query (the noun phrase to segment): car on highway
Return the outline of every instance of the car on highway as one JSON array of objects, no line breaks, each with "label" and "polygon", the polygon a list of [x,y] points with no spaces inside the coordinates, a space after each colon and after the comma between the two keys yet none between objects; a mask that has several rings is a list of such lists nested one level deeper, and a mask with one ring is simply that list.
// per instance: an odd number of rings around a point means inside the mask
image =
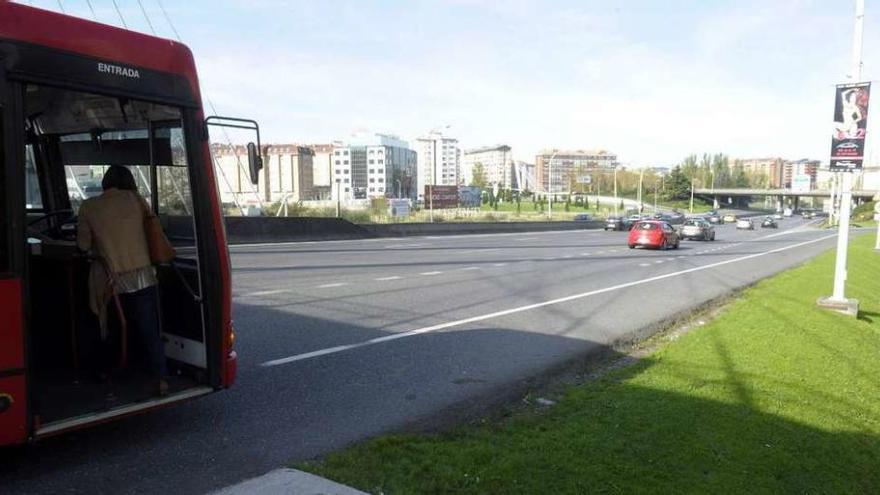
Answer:
[{"label": "car on highway", "polygon": [[643,220],[636,223],[630,231],[627,242],[629,248],[632,249],[638,246],[664,250],[672,248],[678,250],[680,243],[680,238],[678,234],[670,224],[666,222],[655,220]]},{"label": "car on highway", "polygon": [[708,212],[705,216],[705,218],[709,223],[714,224],[721,224],[722,222],[722,218],[720,214],[716,211],[712,211]]},{"label": "car on highway", "polygon": [[764,218],[764,219],[761,223],[761,227],[764,228],[778,228],[778,224],[772,216],[768,216]]},{"label": "car on highway", "polygon": [[631,230],[635,224],[644,218],[639,215],[635,214],[622,219],[623,230]]},{"label": "car on highway", "polygon": [[754,230],[754,224],[752,220],[747,218],[741,218],[736,221],[736,230]]},{"label": "car on highway", "polygon": [[778,212],[773,215],[773,217],[774,219],[779,220],[783,219],[783,215],[780,213]]},{"label": "car on highway", "polygon": [[620,217],[613,216],[606,219],[603,227],[605,231],[611,230],[615,231],[624,230],[624,220]]},{"label": "car on highway", "polygon": [[588,214],[579,214],[575,216],[573,220],[575,221],[582,222],[591,221],[592,219],[590,215]]},{"label": "car on highway", "polygon": [[793,210],[790,208],[785,208],[783,211],[783,216],[786,217],[791,217],[793,214]]},{"label": "car on highway", "polygon": [[710,241],[715,241],[715,231],[713,225],[703,218],[690,218],[685,221],[680,229],[680,237],[683,239]]},{"label": "car on highway", "polygon": [[812,219],[815,217],[815,213],[813,211],[809,210],[804,210],[802,213],[802,217],[805,219]]},{"label": "car on highway", "polygon": [[737,219],[735,215],[731,213],[729,213],[722,216],[722,223],[733,223],[737,221]]}]

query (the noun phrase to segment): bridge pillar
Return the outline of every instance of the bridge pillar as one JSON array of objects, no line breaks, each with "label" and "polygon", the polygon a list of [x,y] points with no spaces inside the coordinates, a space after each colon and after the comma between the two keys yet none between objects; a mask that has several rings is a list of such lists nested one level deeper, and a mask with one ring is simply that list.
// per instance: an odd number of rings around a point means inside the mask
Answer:
[{"label": "bridge pillar", "polygon": [[713,199],[713,209],[716,209],[720,208],[719,196],[714,196]]},{"label": "bridge pillar", "polygon": [[793,211],[799,211],[799,199],[801,199],[797,196],[794,196],[793,199],[793,208],[792,206]]},{"label": "bridge pillar", "polygon": [[780,213],[783,211],[784,207],[784,196],[780,195],[777,198],[777,202],[776,211]]}]

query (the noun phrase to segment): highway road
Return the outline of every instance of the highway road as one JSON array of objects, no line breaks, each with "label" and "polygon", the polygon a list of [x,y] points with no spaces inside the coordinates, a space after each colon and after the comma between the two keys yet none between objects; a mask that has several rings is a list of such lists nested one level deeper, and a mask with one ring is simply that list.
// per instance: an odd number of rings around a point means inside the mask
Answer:
[{"label": "highway road", "polygon": [[235,318],[238,331],[239,381],[233,389],[169,409],[45,441],[0,459],[0,491],[7,493],[199,493],[264,473],[292,461],[307,459],[376,434],[478,412],[545,371],[772,274],[796,265],[833,246],[835,235],[812,228],[799,219],[785,219],[778,230],[736,231],[733,226],[720,226],[716,242],[683,241],[679,251],[628,250],[623,232],[578,231],[364,240],[233,247]]}]

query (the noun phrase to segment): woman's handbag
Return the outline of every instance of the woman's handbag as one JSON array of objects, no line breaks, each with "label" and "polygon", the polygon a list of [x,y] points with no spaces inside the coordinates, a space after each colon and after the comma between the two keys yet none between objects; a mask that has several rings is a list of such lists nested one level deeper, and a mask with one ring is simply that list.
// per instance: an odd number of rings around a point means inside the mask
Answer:
[{"label": "woman's handbag", "polygon": [[175,257],[175,251],[165,234],[160,223],[158,216],[147,214],[144,219],[144,229],[148,243],[150,259],[154,265],[165,264],[172,262]]}]

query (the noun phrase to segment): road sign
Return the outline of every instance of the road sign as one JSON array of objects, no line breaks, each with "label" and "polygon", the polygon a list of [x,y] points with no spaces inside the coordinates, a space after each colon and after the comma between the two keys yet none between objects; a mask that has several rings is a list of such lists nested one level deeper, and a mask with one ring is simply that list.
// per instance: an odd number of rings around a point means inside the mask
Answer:
[{"label": "road sign", "polygon": [[581,184],[591,184],[592,179],[590,175],[582,175],[584,176],[580,176],[577,178],[577,182]]}]

